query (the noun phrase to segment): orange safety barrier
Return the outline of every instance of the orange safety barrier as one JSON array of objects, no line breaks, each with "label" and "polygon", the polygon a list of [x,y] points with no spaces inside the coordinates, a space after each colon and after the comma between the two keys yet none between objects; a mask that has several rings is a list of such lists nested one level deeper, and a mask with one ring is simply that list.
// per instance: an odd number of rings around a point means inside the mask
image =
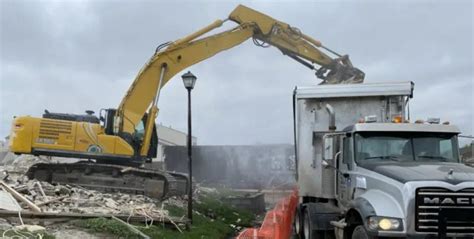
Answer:
[{"label": "orange safety barrier", "polygon": [[294,212],[297,206],[298,200],[298,194],[297,190],[293,190],[295,191],[289,196],[281,200],[275,205],[274,209],[267,212],[265,216],[264,220],[260,228],[248,228],[242,231],[235,239],[287,239],[291,237],[292,222],[294,216]]}]

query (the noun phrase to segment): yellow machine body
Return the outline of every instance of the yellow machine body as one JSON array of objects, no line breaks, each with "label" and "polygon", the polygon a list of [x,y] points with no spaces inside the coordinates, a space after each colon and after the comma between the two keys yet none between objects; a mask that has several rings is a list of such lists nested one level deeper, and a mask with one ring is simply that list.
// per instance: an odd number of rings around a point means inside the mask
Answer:
[{"label": "yellow machine body", "polygon": [[9,143],[10,151],[17,153],[33,154],[85,158],[100,158],[105,159],[109,157],[117,158],[131,158],[134,154],[134,150],[126,141],[119,137],[111,135],[106,135],[103,128],[100,124],[43,118],[39,118],[26,116],[16,117],[13,122]]}]

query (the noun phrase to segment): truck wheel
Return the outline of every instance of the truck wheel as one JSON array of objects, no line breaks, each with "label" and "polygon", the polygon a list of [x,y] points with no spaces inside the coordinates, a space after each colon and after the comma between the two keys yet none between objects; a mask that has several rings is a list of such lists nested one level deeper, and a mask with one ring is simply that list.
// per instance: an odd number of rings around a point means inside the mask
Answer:
[{"label": "truck wheel", "polygon": [[364,226],[362,225],[358,225],[354,230],[352,234],[352,239],[369,239],[371,238],[368,234]]},{"label": "truck wheel", "polygon": [[306,205],[301,226],[302,226],[301,230],[302,230],[300,238],[309,239],[334,239],[335,235],[333,230],[325,230],[321,228],[320,227],[318,231],[318,227],[321,223],[325,223],[322,221],[317,221],[318,215],[324,215],[318,213],[316,209],[321,206],[320,204],[310,203]]},{"label": "truck wheel", "polygon": [[330,234],[326,234],[326,232],[324,231],[317,231],[317,228],[315,228],[315,222],[312,222],[312,219],[310,211],[308,207],[306,207],[304,213],[304,219],[302,225],[303,226],[302,231],[302,237],[299,238],[308,239],[321,239],[332,238]]},{"label": "truck wheel", "polygon": [[298,207],[296,208],[293,220],[293,232],[295,236],[295,238],[300,239],[304,239],[302,227],[303,227],[302,221],[303,219],[301,213],[302,215],[302,212],[300,206],[296,206]]},{"label": "truck wheel", "polygon": [[306,207],[304,213],[303,226],[302,224],[303,228],[302,235],[304,239],[317,239],[317,238],[314,232],[316,232],[315,231],[312,224],[311,219],[310,213],[308,209]]}]

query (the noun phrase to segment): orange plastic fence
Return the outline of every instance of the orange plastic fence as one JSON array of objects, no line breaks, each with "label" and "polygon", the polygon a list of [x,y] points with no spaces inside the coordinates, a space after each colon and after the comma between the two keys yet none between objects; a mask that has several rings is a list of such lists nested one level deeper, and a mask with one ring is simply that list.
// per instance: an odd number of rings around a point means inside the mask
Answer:
[{"label": "orange plastic fence", "polygon": [[267,212],[263,222],[260,228],[248,228],[242,231],[236,238],[239,239],[287,239],[291,237],[291,230],[294,214],[298,201],[298,194],[297,190],[293,190],[295,191],[289,196],[279,201],[276,205],[273,210]]}]

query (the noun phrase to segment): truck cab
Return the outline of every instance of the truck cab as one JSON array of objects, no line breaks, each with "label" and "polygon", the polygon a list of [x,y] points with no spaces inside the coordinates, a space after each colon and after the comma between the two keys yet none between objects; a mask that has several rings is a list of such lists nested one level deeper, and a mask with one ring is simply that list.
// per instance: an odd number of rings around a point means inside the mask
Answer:
[{"label": "truck cab", "polygon": [[460,162],[458,140],[459,129],[448,122],[440,123],[439,119],[420,120],[410,123],[408,111],[408,101],[413,95],[413,84],[408,82],[393,84],[370,84],[326,86],[295,90],[295,139],[298,173],[297,178],[299,194],[299,205],[296,211],[294,226],[296,234],[301,238],[445,238],[449,237],[466,238],[474,238],[474,168],[465,165]]},{"label": "truck cab", "polygon": [[[385,123],[358,123],[344,129],[339,139],[332,139],[341,141],[340,152],[333,160],[328,159],[328,164],[334,165],[337,171],[336,182],[336,199],[338,207],[351,218],[349,227],[354,229],[358,226],[364,227],[358,229],[357,233],[372,236],[402,237],[409,236],[418,236],[422,238],[428,235],[436,235],[440,233],[451,236],[473,236],[474,228],[472,217],[458,215],[457,210],[469,211],[473,216],[474,196],[474,168],[462,164],[459,159],[457,136],[459,132],[456,126],[435,124]],[[442,211],[447,213],[450,209],[454,215],[441,215]],[[440,220],[447,220],[445,225],[440,225]]]}]

